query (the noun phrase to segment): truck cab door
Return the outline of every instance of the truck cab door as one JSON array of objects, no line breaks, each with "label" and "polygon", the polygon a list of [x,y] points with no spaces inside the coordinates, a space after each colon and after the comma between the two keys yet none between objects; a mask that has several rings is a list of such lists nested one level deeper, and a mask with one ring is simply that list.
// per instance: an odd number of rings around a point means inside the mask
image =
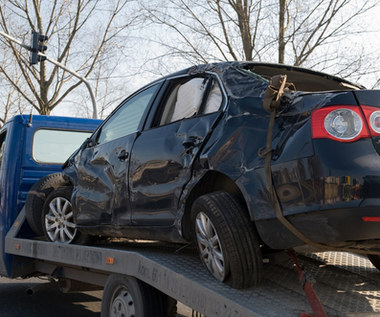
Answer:
[{"label": "truck cab door", "polygon": [[108,118],[101,126],[81,153],[77,166],[75,185],[72,200],[77,224],[91,226],[108,224],[119,225],[128,225],[130,221],[130,213],[128,179],[128,173],[131,148],[138,134],[150,105],[161,84],[156,84],[144,90],[140,91],[122,103]]},{"label": "truck cab door", "polygon": [[205,75],[205,77],[184,76],[180,78],[169,79],[166,83],[162,97],[156,109],[151,125],[145,128],[137,138],[133,146],[129,176],[131,208],[132,212],[132,224],[139,226],[170,226],[174,223],[177,212],[179,198],[184,187],[191,178],[192,164],[206,140],[213,126],[221,114],[220,110],[225,99],[222,93],[221,86],[215,77]]}]

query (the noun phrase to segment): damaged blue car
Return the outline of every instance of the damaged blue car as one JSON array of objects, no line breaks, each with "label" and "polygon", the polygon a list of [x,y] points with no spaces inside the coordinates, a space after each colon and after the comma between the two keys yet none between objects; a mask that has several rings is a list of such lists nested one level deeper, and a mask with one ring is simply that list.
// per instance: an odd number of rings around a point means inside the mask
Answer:
[{"label": "damaged blue car", "polygon": [[[245,288],[259,283],[262,273],[262,251],[269,249],[285,249],[306,245],[322,250],[342,250],[368,254],[375,266],[380,267],[379,253],[380,223],[380,91],[369,90],[340,78],[309,70],[290,66],[247,62],[227,62],[192,67],[155,81],[125,99],[65,164],[63,170],[64,184],[47,197],[43,211],[44,230],[50,241],[58,240],[66,234],[63,214],[73,215],[77,234],[184,242],[192,241],[197,245],[201,259],[214,277],[236,288]],[[72,237],[62,242],[74,241]]]}]

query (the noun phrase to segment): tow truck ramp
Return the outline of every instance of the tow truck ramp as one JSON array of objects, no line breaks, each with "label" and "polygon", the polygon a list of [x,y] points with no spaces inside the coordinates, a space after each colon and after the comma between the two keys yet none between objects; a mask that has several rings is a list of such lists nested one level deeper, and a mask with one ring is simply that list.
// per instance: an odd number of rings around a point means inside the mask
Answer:
[{"label": "tow truck ramp", "polygon": [[[190,247],[152,242],[117,241],[111,243],[104,241],[95,246],[65,245],[19,237],[20,228],[25,224],[25,215],[23,210],[6,237],[6,253],[15,255],[22,260],[28,260],[32,268],[27,269],[57,277],[62,277],[102,286],[110,274],[119,274],[133,276],[143,281],[196,311],[208,317],[234,316],[239,317],[299,316],[303,313],[310,313],[311,309],[306,298],[290,258],[285,255],[277,257],[276,264],[264,264],[264,279],[260,285],[246,290],[236,290],[214,279],[202,265],[195,251]],[[328,316],[338,316],[361,317],[380,316],[380,274],[365,257],[341,252],[325,252],[306,255],[298,255],[299,260],[307,272],[311,274],[316,281],[314,288],[324,307]]]}]

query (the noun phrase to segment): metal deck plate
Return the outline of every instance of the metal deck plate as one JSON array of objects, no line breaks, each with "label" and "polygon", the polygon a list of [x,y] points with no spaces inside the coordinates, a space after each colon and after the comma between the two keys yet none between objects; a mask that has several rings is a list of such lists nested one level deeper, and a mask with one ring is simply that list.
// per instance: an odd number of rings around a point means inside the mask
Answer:
[{"label": "metal deck plate", "polygon": [[[312,312],[299,281],[292,261],[285,255],[278,257],[275,265],[268,264],[264,266],[264,279],[260,286],[241,291],[233,289],[213,279],[201,264],[197,256],[190,250],[183,250],[179,252],[172,248],[159,247],[151,249],[146,246],[145,251],[141,244],[129,244],[127,250],[135,249],[154,261],[178,274],[178,282],[168,282],[167,287],[176,294],[179,301],[182,294],[187,297],[189,288],[194,290],[190,297],[193,302],[184,300],[190,307],[197,307],[208,316],[242,316],[239,312],[222,308],[226,304],[219,300],[221,296],[252,312],[252,316],[297,316],[302,312]],[[380,316],[380,272],[374,268],[367,258],[359,255],[341,252],[325,252],[299,256],[300,263],[316,280],[315,289],[329,316]],[[205,298],[197,296],[199,286],[206,286],[209,292]],[[191,285],[181,283],[182,276],[192,281]],[[148,271],[140,277],[151,276],[152,272]],[[156,276],[156,280],[166,280],[161,276]]]},{"label": "metal deck plate", "polygon": [[[104,241],[96,246],[60,245],[41,241],[17,238],[17,228],[12,228],[6,239],[6,252],[12,254],[43,260],[61,266],[75,266],[87,272],[100,272],[124,274],[135,276],[166,293],[179,301],[209,317],[232,316],[259,316],[268,317],[273,316],[296,317],[302,312],[312,312],[297,277],[296,271],[289,257],[285,256],[276,257],[276,264],[264,264],[264,279],[260,285],[247,290],[235,290],[214,279],[202,265],[194,249],[184,248],[170,244],[123,241],[109,243]],[[348,316],[352,317],[380,316],[380,274],[365,257],[349,253],[335,252],[325,252],[299,256],[300,263],[312,274],[316,281],[314,288],[329,316]],[[105,260],[109,257],[115,258],[111,265]]]}]

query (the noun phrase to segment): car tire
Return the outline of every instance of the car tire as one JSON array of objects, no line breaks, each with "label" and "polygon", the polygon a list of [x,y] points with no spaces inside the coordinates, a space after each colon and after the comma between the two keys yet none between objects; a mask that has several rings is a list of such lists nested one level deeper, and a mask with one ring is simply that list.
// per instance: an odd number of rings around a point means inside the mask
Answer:
[{"label": "car tire", "polygon": [[66,186],[57,189],[50,193],[46,199],[43,209],[42,217],[40,220],[42,224],[44,236],[50,241],[53,242],[68,244],[87,244],[89,241],[89,236],[78,231],[75,226],[71,202],[72,187]]},{"label": "car tire", "polygon": [[367,256],[369,260],[372,264],[374,266],[379,270],[380,270],[380,256],[378,255],[369,254],[368,256],[367,254]]},{"label": "car tire", "polygon": [[25,213],[28,224],[36,235],[41,236],[44,234],[41,219],[43,211],[43,207],[47,196],[55,189],[59,187],[64,186],[66,182],[63,177],[62,173],[54,173],[43,177],[33,184],[27,195],[25,206]]},{"label": "car tire", "polygon": [[107,280],[104,288],[101,311],[101,317],[120,316],[133,317],[131,316],[148,317],[154,316],[161,317],[168,316],[167,300],[167,296],[149,285],[131,276],[117,275],[111,275]]},{"label": "car tire", "polygon": [[255,227],[253,223],[249,220],[246,209],[241,203],[230,194],[225,192],[216,192],[199,197],[193,204],[191,214],[194,238],[202,261],[212,275],[217,279],[224,282],[234,288],[240,289],[259,284],[262,275],[263,267],[262,256]]}]

